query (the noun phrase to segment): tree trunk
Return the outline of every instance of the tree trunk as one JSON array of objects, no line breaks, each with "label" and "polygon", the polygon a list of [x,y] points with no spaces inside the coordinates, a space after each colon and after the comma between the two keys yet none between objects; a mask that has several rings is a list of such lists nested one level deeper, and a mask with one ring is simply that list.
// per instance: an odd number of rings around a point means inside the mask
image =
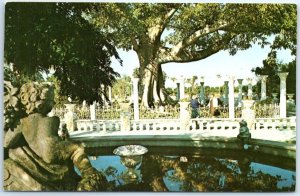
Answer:
[{"label": "tree trunk", "polygon": [[153,106],[154,102],[158,102],[160,105],[165,100],[164,89],[164,84],[163,75],[161,67],[161,65],[155,64],[150,64],[144,67],[142,66],[140,67],[144,69],[140,72],[143,73],[143,83],[144,89],[142,99],[142,103],[145,107],[149,107]]}]

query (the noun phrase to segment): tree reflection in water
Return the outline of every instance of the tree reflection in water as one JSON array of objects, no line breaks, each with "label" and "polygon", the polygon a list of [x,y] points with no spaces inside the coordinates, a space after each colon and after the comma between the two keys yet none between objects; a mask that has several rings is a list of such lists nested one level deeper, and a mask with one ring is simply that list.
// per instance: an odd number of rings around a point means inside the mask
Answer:
[{"label": "tree reflection in water", "polygon": [[[295,191],[295,172],[286,170],[292,177],[290,180],[278,174],[276,169],[281,169],[274,167],[270,167],[269,171],[259,170],[253,168],[253,163],[260,162],[250,155],[246,156],[242,155],[234,159],[228,159],[223,157],[213,156],[203,156],[185,155],[184,159],[181,159],[180,156],[166,156],[149,153],[143,156],[143,161],[137,170],[140,175],[140,179],[131,183],[127,183],[121,179],[121,173],[126,169],[119,166],[115,165],[104,168],[98,168],[96,169],[104,171],[111,185],[109,191],[157,191],[161,192],[166,191],[181,191],[190,192],[194,191],[205,192],[270,192]],[[278,183],[287,179],[287,186],[279,187]],[[103,158],[95,161],[105,161]],[[261,164],[254,164],[257,166]]]}]

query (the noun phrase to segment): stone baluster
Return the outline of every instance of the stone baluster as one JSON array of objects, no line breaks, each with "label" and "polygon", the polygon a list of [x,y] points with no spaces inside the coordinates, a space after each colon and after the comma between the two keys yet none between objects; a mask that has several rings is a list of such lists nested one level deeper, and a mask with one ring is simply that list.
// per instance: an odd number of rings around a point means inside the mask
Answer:
[{"label": "stone baluster", "polygon": [[278,73],[278,75],[280,78],[280,117],[282,118],[286,118],[286,80],[288,73],[289,72],[280,72],[282,73]]},{"label": "stone baluster", "polygon": [[243,79],[237,79],[239,86],[238,102],[238,107],[241,107],[242,105],[242,92],[243,94],[242,89],[242,85]]},{"label": "stone baluster", "polygon": [[234,103],[234,76],[230,76],[229,79],[229,98],[228,102],[229,110],[229,117],[230,119],[234,119],[235,118]]},{"label": "stone baluster", "polygon": [[189,103],[190,102],[179,102],[180,106],[180,115],[181,131],[184,131],[189,129],[188,125],[189,123],[190,118],[188,109]]},{"label": "stone baluster", "polygon": [[266,75],[262,75],[260,76],[261,82],[261,99],[259,100],[265,100],[266,98],[266,81],[268,76]]}]

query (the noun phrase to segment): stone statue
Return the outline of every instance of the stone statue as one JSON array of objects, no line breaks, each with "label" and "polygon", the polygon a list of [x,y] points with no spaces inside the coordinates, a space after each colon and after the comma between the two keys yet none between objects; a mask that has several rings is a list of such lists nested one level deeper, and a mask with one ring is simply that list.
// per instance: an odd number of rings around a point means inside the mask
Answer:
[{"label": "stone statue", "polygon": [[[54,94],[53,87],[48,83],[40,83],[32,82],[24,84],[20,89],[20,92],[8,82],[5,82],[4,103],[5,130],[4,139],[4,146],[6,153],[6,157],[4,157],[4,190],[13,191],[104,191],[107,186],[107,181],[104,175],[92,167],[82,145],[72,141],[64,140],[58,136],[58,130],[60,122],[59,117],[46,117],[47,113],[51,111],[54,103]],[[18,114],[22,114],[21,110],[25,111],[24,116],[20,119],[14,118],[13,113]],[[74,170],[75,165],[81,173],[81,178]]]},{"label": "stone statue", "polygon": [[244,120],[243,120],[239,122],[240,126],[239,133],[237,137],[240,141],[244,144],[248,143],[251,137],[251,133],[249,132],[249,128],[247,126],[247,122]]}]

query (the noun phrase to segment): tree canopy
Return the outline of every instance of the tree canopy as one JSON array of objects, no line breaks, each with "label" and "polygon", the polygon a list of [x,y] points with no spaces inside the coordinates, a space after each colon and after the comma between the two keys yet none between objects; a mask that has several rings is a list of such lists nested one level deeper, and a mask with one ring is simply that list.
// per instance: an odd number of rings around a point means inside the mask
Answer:
[{"label": "tree canopy", "polygon": [[[233,55],[240,50],[246,50],[256,43],[262,46],[271,45],[272,50],[281,49],[281,48],[290,49],[294,56],[296,53],[296,5],[292,4],[237,4],[207,3],[203,4],[187,3],[150,3],[103,3],[95,5],[84,14],[84,17],[99,28],[101,32],[110,36],[117,47],[127,50],[134,50],[138,56],[140,64],[140,72],[143,82],[144,87],[143,101],[146,105],[150,102],[158,100],[164,101],[162,74],[161,65],[171,62],[188,62],[197,61],[208,57],[220,51],[225,50]],[[268,43],[268,36],[275,36],[274,42]]]},{"label": "tree canopy", "polygon": [[109,37],[107,37],[82,17],[83,11],[89,8],[90,4],[72,3],[36,3],[12,2],[6,3],[5,20],[5,49],[4,54],[6,63],[13,65],[13,69],[16,74],[26,75],[34,80],[34,76],[38,72],[43,72],[48,73],[51,68],[55,71],[54,75],[60,81],[61,89],[61,94],[69,96],[74,100],[85,100],[88,102],[97,101],[102,102],[99,94],[101,84],[110,85],[115,81],[115,77],[120,76],[110,66],[110,57],[115,56],[121,63],[121,61]]}]

